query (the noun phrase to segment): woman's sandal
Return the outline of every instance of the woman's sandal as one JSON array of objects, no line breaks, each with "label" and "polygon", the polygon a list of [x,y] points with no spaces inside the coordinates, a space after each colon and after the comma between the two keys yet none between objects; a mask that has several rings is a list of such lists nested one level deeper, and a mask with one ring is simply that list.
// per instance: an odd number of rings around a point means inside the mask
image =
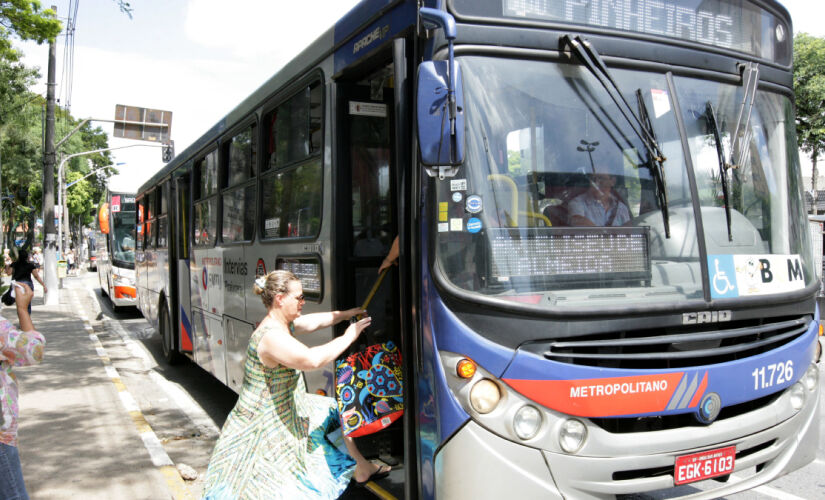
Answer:
[{"label": "woman's sandal", "polygon": [[356,485],[360,487],[364,487],[368,482],[376,480],[381,479],[388,476],[391,471],[391,467],[387,465],[381,465],[377,470],[364,481],[360,482],[353,479]]}]

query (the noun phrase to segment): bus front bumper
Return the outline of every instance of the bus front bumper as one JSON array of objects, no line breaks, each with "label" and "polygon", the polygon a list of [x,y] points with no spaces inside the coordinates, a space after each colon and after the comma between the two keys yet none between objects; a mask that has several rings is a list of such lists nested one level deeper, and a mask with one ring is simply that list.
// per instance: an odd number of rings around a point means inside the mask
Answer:
[{"label": "bus front bumper", "polygon": [[[534,448],[500,437],[470,420],[436,454],[436,498],[548,498],[613,499],[615,495],[639,493],[674,488],[673,466],[677,457],[711,449],[736,446],[735,472],[725,483],[706,480],[675,492],[677,499],[686,494],[692,499],[711,499],[754,488],[805,465],[815,458],[819,429],[819,386],[809,394],[802,409],[794,413],[790,401],[790,390],[786,390],[771,403],[759,409],[709,425],[639,433],[609,433],[587,421],[589,438],[605,444],[602,456],[581,456]],[[708,437],[717,444],[697,447],[697,441],[708,442]],[[626,479],[613,479],[617,475]]]},{"label": "bus front bumper", "polygon": [[556,486],[541,451],[502,438],[486,430],[474,422],[469,420],[438,452],[435,459],[436,481],[436,499],[473,498],[524,498],[563,499]]},{"label": "bus front bumper", "polygon": [[137,306],[137,294],[135,286],[125,285],[113,285],[112,303],[117,307],[125,306]]}]

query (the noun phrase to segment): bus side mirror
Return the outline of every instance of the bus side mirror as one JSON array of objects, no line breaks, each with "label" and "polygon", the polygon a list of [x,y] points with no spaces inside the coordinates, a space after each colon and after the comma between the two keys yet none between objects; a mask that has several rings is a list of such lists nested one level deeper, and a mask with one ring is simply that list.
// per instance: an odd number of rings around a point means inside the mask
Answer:
[{"label": "bus side mirror", "polygon": [[418,71],[417,115],[418,139],[420,150],[420,162],[426,166],[457,166],[463,163],[465,139],[463,106],[464,107],[460,66],[454,62],[455,76],[454,82],[455,86],[454,96],[455,110],[451,113],[451,104],[449,98],[449,61],[425,61],[420,64]]}]

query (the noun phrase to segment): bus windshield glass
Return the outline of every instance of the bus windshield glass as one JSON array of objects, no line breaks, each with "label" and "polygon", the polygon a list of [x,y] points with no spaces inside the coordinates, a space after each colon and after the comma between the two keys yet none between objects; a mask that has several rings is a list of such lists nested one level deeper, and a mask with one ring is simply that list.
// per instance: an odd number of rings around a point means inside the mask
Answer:
[{"label": "bus windshield glass", "polygon": [[112,259],[114,265],[127,268],[134,268],[135,256],[135,241],[134,236],[136,219],[134,203],[131,204],[131,208],[127,202],[123,206],[121,211],[112,213],[113,225],[112,232],[113,246]]},{"label": "bus windshield glass", "polygon": [[[638,120],[622,112],[593,74],[584,65],[470,56],[459,59],[462,68],[467,134],[465,163],[454,178],[437,183],[436,234],[438,267],[450,283],[466,291],[545,308],[559,306],[601,307],[656,304],[704,298],[706,282],[712,298],[766,295],[804,288],[813,280],[805,218],[792,129],[792,106],[788,97],[757,90],[747,123],[740,132],[743,165],[725,170],[730,194],[726,211],[714,131],[705,109],[711,100],[723,149],[730,157],[731,134],[742,106],[743,87],[680,76],[671,88],[664,74],[615,69],[609,72]],[[639,123],[647,123],[664,158],[659,183],[651,149],[638,134]],[[686,126],[689,151],[685,152],[675,117],[678,103]],[[705,243],[707,277],[703,280],[699,241]]]}]

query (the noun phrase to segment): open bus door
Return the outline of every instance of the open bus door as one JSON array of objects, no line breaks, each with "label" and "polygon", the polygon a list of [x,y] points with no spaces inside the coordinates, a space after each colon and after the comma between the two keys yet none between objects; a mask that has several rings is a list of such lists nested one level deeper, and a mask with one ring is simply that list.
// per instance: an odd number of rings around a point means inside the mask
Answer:
[{"label": "open bus door", "polygon": [[[337,83],[337,109],[339,138],[335,186],[340,190],[336,197],[337,229],[335,273],[337,308],[343,309],[362,304],[378,276],[378,270],[394,239],[399,234],[400,206],[406,206],[400,200],[400,187],[409,185],[402,182],[398,166],[408,169],[409,118],[406,87],[407,63],[405,39],[397,39],[391,47],[343,74]],[[416,471],[414,445],[405,447],[405,442],[416,442],[405,438],[405,428],[414,414],[407,409],[405,416],[381,431],[355,439],[365,457],[378,459],[395,467],[390,477],[378,482],[381,487],[399,498],[409,497],[409,468]],[[401,347],[404,357],[406,322],[401,314],[409,314],[409,303],[403,308],[400,303],[400,296],[409,297],[409,292],[401,292],[399,271],[406,268],[402,265],[392,269],[370,302],[368,313],[372,318],[372,324],[362,335],[352,349],[365,345],[390,341]],[[338,334],[342,333],[346,326],[340,324]],[[405,380],[405,391],[411,385]]]}]

